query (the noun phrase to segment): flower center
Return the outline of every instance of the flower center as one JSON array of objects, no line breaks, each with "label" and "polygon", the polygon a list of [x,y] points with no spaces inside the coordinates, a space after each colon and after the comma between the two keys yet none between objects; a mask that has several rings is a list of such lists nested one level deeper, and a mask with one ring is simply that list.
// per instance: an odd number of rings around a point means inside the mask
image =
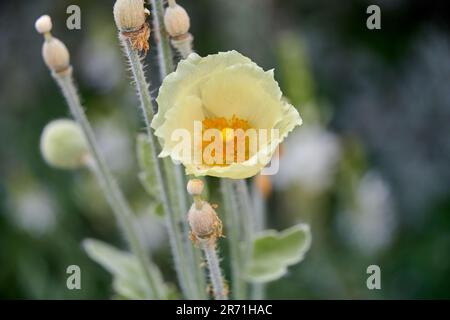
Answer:
[{"label": "flower center", "polygon": [[[248,129],[253,129],[248,122],[233,115],[231,119],[227,119],[222,117],[205,118],[202,122],[202,156],[203,164],[214,166],[227,166],[233,163],[238,163],[248,160],[250,156],[249,152],[250,146],[249,136],[245,134]],[[217,130],[216,134],[207,131],[212,130]]]}]

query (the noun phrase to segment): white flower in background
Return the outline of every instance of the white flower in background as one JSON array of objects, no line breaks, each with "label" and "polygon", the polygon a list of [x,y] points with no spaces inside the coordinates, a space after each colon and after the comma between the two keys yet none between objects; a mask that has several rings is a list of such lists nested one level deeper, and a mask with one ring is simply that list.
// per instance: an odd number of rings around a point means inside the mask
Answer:
[{"label": "white flower in background", "polygon": [[377,172],[368,172],[361,180],[357,188],[355,196],[355,207],[340,216],[341,218],[340,225],[343,232],[350,242],[363,252],[369,255],[377,253],[391,243],[393,233],[396,227],[395,215],[392,196],[389,186]]},{"label": "white flower in background", "polygon": [[116,119],[109,119],[100,122],[95,129],[101,151],[104,155],[113,171],[120,172],[125,172],[131,169],[133,157],[129,156],[134,153],[132,142],[129,137],[131,136],[117,123]]},{"label": "white flower in background", "polygon": [[302,129],[294,133],[287,139],[283,153],[280,160],[280,168],[278,173],[274,178],[274,185],[279,188],[284,188],[294,184],[298,184],[311,193],[317,193],[323,191],[331,185],[337,164],[341,155],[341,148],[338,137],[334,134],[318,126],[304,126]]},{"label": "white flower in background", "polygon": [[85,81],[92,87],[102,92],[108,92],[118,85],[122,78],[122,72],[121,68],[111,68],[111,66],[120,65],[122,58],[121,56],[115,48],[115,42],[114,46],[104,39],[109,39],[98,30],[98,34],[94,34],[87,42],[83,44],[81,52],[81,59],[82,63],[79,64],[81,73]]},{"label": "white flower in background", "polygon": [[167,238],[163,221],[152,214],[148,212],[143,212],[136,217],[135,216],[134,222],[138,231],[138,236],[145,247],[145,249],[150,251],[154,251],[163,246],[163,244]]},{"label": "white flower in background", "polygon": [[16,193],[10,198],[9,213],[12,220],[18,227],[28,232],[34,236],[39,237],[51,232],[56,223],[56,203],[52,196],[46,191],[40,188],[29,188],[29,190],[24,190]]}]

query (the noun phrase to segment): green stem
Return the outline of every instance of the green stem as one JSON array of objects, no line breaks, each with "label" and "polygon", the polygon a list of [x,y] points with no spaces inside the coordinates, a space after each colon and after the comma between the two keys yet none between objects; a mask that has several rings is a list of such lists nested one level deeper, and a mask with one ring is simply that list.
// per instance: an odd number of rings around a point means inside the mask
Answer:
[{"label": "green stem", "polygon": [[[259,221],[264,218],[258,215],[254,209],[254,206],[251,200],[247,184],[245,180],[233,180],[234,193],[237,200],[238,209],[241,214],[239,216],[241,220],[240,222],[242,226],[242,232],[244,235],[244,255],[246,258],[243,262],[245,267],[248,262],[248,258],[252,256],[253,242],[254,236],[257,231],[257,226],[263,221]],[[259,284],[252,283],[250,286],[250,294],[253,299],[262,299],[264,292],[264,286]]]},{"label": "green stem", "polygon": [[159,62],[160,70],[160,75],[161,81],[170,73],[174,70],[173,56],[169,38],[165,29],[163,21],[164,21],[164,6],[163,1],[159,0],[150,0],[153,10],[154,28],[154,32],[156,36]]},{"label": "green stem", "polygon": [[246,181],[242,179],[237,180],[232,180],[232,184],[235,197],[237,202],[238,210],[241,214],[239,216],[241,220],[240,225],[242,225],[242,231],[244,235],[244,248],[246,257],[250,257],[251,255],[253,237],[255,232],[255,218]]},{"label": "green stem", "polygon": [[184,295],[189,299],[194,298],[190,283],[191,276],[188,269],[188,265],[183,247],[184,247],[177,223],[177,218],[170,204],[168,195],[169,193],[168,187],[164,176],[162,160],[158,156],[159,152],[159,148],[150,126],[150,120],[153,116],[152,107],[152,100],[148,89],[149,86],[145,77],[144,71],[140,56],[138,52],[132,48],[130,41],[121,35],[120,38],[129,61],[140,100],[150,145],[152,149],[152,155],[154,158],[156,177],[160,190],[160,196],[165,214],[167,228],[176,270],[179,282]]},{"label": "green stem", "polygon": [[236,195],[233,189],[233,182],[229,179],[220,179],[223,198],[223,202],[225,210],[224,218],[227,232],[226,236],[229,244],[232,282],[231,281],[232,288],[231,292],[235,300],[236,299],[241,300],[246,298],[247,285],[246,284],[243,273],[244,269],[244,256],[243,247],[241,241],[241,223],[239,219],[239,215],[242,214],[239,210]]},{"label": "green stem", "polygon": [[[191,275],[193,275],[191,286],[195,292],[196,299],[206,298],[204,287],[206,286],[203,270],[199,267],[201,263],[201,259],[200,252],[194,248],[189,238],[189,227],[185,220],[185,216],[187,212],[188,208],[186,188],[186,179],[181,165],[175,164],[169,159],[165,159],[166,162],[171,162],[166,164],[168,175],[173,173],[174,188],[177,193],[178,203],[178,215],[182,228],[182,237],[185,245],[184,248],[187,254],[187,258],[189,261],[188,266]],[[164,26],[164,5],[162,0],[150,0],[153,9],[154,29],[155,37],[157,40],[158,57],[160,69],[160,76],[162,82],[168,74],[174,71],[173,55],[169,38]]]},{"label": "green stem", "polygon": [[[255,218],[255,222],[254,224],[256,233],[263,231],[266,225],[266,198],[262,195],[261,191],[257,188],[254,182],[252,184],[252,192],[251,192]],[[266,289],[266,285],[263,283],[253,283],[251,286],[251,299],[258,300],[263,300],[265,297]]]},{"label": "green stem", "polygon": [[214,243],[202,243],[201,246],[204,252],[208,267],[211,283],[212,283],[214,296],[216,300],[227,300],[228,296],[226,288],[224,283],[224,279],[221,271],[218,257],[216,249],[216,245],[214,240]]},{"label": "green stem", "polygon": [[132,212],[122,192],[116,183],[104,159],[99,151],[93,131],[88,121],[80,102],[72,77],[71,70],[63,74],[53,74],[57,82],[60,86],[69,106],[71,113],[82,129],[87,140],[92,161],[92,167],[102,189],[115,215],[127,238],[133,253],[138,259],[140,263],[151,292],[148,292],[148,296],[157,299],[163,299],[165,296],[156,285],[157,281],[152,273],[149,272],[149,259],[136,235],[137,233],[133,225]]}]

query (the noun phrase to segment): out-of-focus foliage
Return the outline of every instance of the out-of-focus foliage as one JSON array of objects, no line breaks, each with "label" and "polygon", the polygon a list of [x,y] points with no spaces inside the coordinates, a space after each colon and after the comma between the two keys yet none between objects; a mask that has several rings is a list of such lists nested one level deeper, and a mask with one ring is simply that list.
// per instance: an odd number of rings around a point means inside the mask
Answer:
[{"label": "out-of-focus foliage", "polygon": [[294,265],[302,261],[311,244],[311,236],[309,226],[301,224],[282,231],[284,232],[278,232],[271,230],[266,230],[255,239],[253,244],[252,255],[246,274],[247,278],[254,282],[267,282],[276,280],[285,275],[289,266]]},{"label": "out-of-focus foliage", "polygon": [[[145,291],[144,273],[137,260],[134,256],[127,252],[121,251],[107,244],[97,240],[89,239],[83,242],[84,248],[89,256],[95,261],[101,265],[113,275],[113,288],[120,298],[133,299],[145,299],[147,295]],[[167,288],[163,281],[158,269],[151,265],[151,270],[150,271],[158,281],[156,285],[161,290],[167,291]]]},{"label": "out-of-focus foliage", "polygon": [[[299,109],[305,124],[296,130],[283,145],[279,175],[270,177],[274,189],[266,203],[268,228],[281,230],[298,223],[310,223],[314,241],[301,264],[289,267],[285,276],[267,286],[267,298],[450,298],[450,232],[450,92],[448,82],[450,78],[450,13],[444,2],[415,0],[378,1],[382,14],[382,30],[369,31],[366,27],[366,8],[372,1],[292,0],[179,0],[190,12],[196,51],[201,55],[236,49],[267,69],[273,68],[287,99]],[[112,16],[113,1],[76,1],[82,11],[82,30],[68,31],[65,26],[66,10],[71,1],[20,1],[0,2],[0,131],[3,141],[0,148],[0,298],[69,298],[108,298],[114,295],[111,276],[87,256],[81,245],[83,239],[96,238],[120,248],[125,247],[110,211],[94,179],[85,171],[70,173],[49,168],[39,155],[39,136],[46,122],[69,115],[65,104],[40,56],[42,38],[32,29],[36,17],[47,12],[53,17],[55,35],[64,39],[71,53],[75,74],[87,113],[95,128],[104,152],[128,198],[139,215],[135,219],[146,231],[141,237],[162,271],[165,282],[176,283],[165,233],[155,209],[148,206],[148,197],[139,180],[135,154],[137,133],[143,128],[119,46]],[[382,274],[382,290],[368,291],[366,267],[379,264]],[[74,264],[79,265],[82,273],[81,290],[68,290],[66,268]],[[159,82],[154,49],[146,59],[153,81],[153,94]],[[209,179],[213,198],[219,193],[215,179]]]}]

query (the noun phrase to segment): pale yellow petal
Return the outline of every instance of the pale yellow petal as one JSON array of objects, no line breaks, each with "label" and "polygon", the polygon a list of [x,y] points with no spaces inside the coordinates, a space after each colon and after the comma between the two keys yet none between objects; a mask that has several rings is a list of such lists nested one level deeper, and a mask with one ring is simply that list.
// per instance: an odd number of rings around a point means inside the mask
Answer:
[{"label": "pale yellow petal", "polygon": [[250,59],[235,51],[229,51],[207,56],[203,58],[193,52],[187,59],[183,60],[179,63],[176,71],[168,75],[160,88],[157,100],[158,108],[158,112],[153,118],[151,126],[156,130],[164,121],[164,116],[167,111],[174,106],[181,97],[188,95],[195,95],[200,96],[200,90],[201,84],[209,78],[214,77],[215,73],[220,71],[230,66],[238,64],[246,64],[255,65]]},{"label": "pale yellow petal", "polygon": [[[165,114],[165,121],[155,131],[155,135],[160,138],[160,140],[163,146],[163,149],[160,155],[162,157],[170,155],[173,149],[180,141],[179,139],[175,140],[174,137],[184,133],[180,130],[184,130],[189,133],[192,142],[194,134],[194,121],[200,121],[204,118],[202,104],[199,98],[195,96],[188,96],[180,98],[174,107],[168,110]],[[178,158],[173,160],[179,160]]]},{"label": "pale yellow petal", "polygon": [[272,72],[265,72],[256,65],[244,65],[240,64],[231,66],[217,73],[206,81],[201,88],[201,99],[206,110],[205,113],[207,117],[221,117],[230,118],[234,115],[242,119],[246,119],[253,128],[270,128],[279,121],[283,114],[283,107],[281,99],[281,92],[279,88],[278,83],[274,80]]},{"label": "pale yellow petal", "polygon": [[[160,156],[170,156],[175,160],[181,161],[185,167],[187,174],[193,174],[197,176],[206,175],[236,179],[248,178],[260,172],[270,161],[277,147],[295,126],[301,125],[302,121],[298,112],[293,106],[282,100],[282,94],[278,84],[275,80],[272,70],[265,72],[249,59],[234,51],[202,57],[192,53],[186,60],[179,63],[177,70],[166,78],[161,86],[157,100],[159,111],[152,121],[152,126],[163,147]],[[256,152],[251,152],[249,160],[227,166],[211,166],[193,161],[193,150],[198,148],[194,132],[194,125],[196,121],[201,122],[205,117],[230,119],[234,116],[248,122],[251,128],[271,130],[276,130],[278,134],[274,136],[269,131],[269,139],[260,140]],[[180,129],[185,129],[191,136],[190,148],[191,152],[191,157],[177,155],[179,140],[174,140],[172,135]]]}]

